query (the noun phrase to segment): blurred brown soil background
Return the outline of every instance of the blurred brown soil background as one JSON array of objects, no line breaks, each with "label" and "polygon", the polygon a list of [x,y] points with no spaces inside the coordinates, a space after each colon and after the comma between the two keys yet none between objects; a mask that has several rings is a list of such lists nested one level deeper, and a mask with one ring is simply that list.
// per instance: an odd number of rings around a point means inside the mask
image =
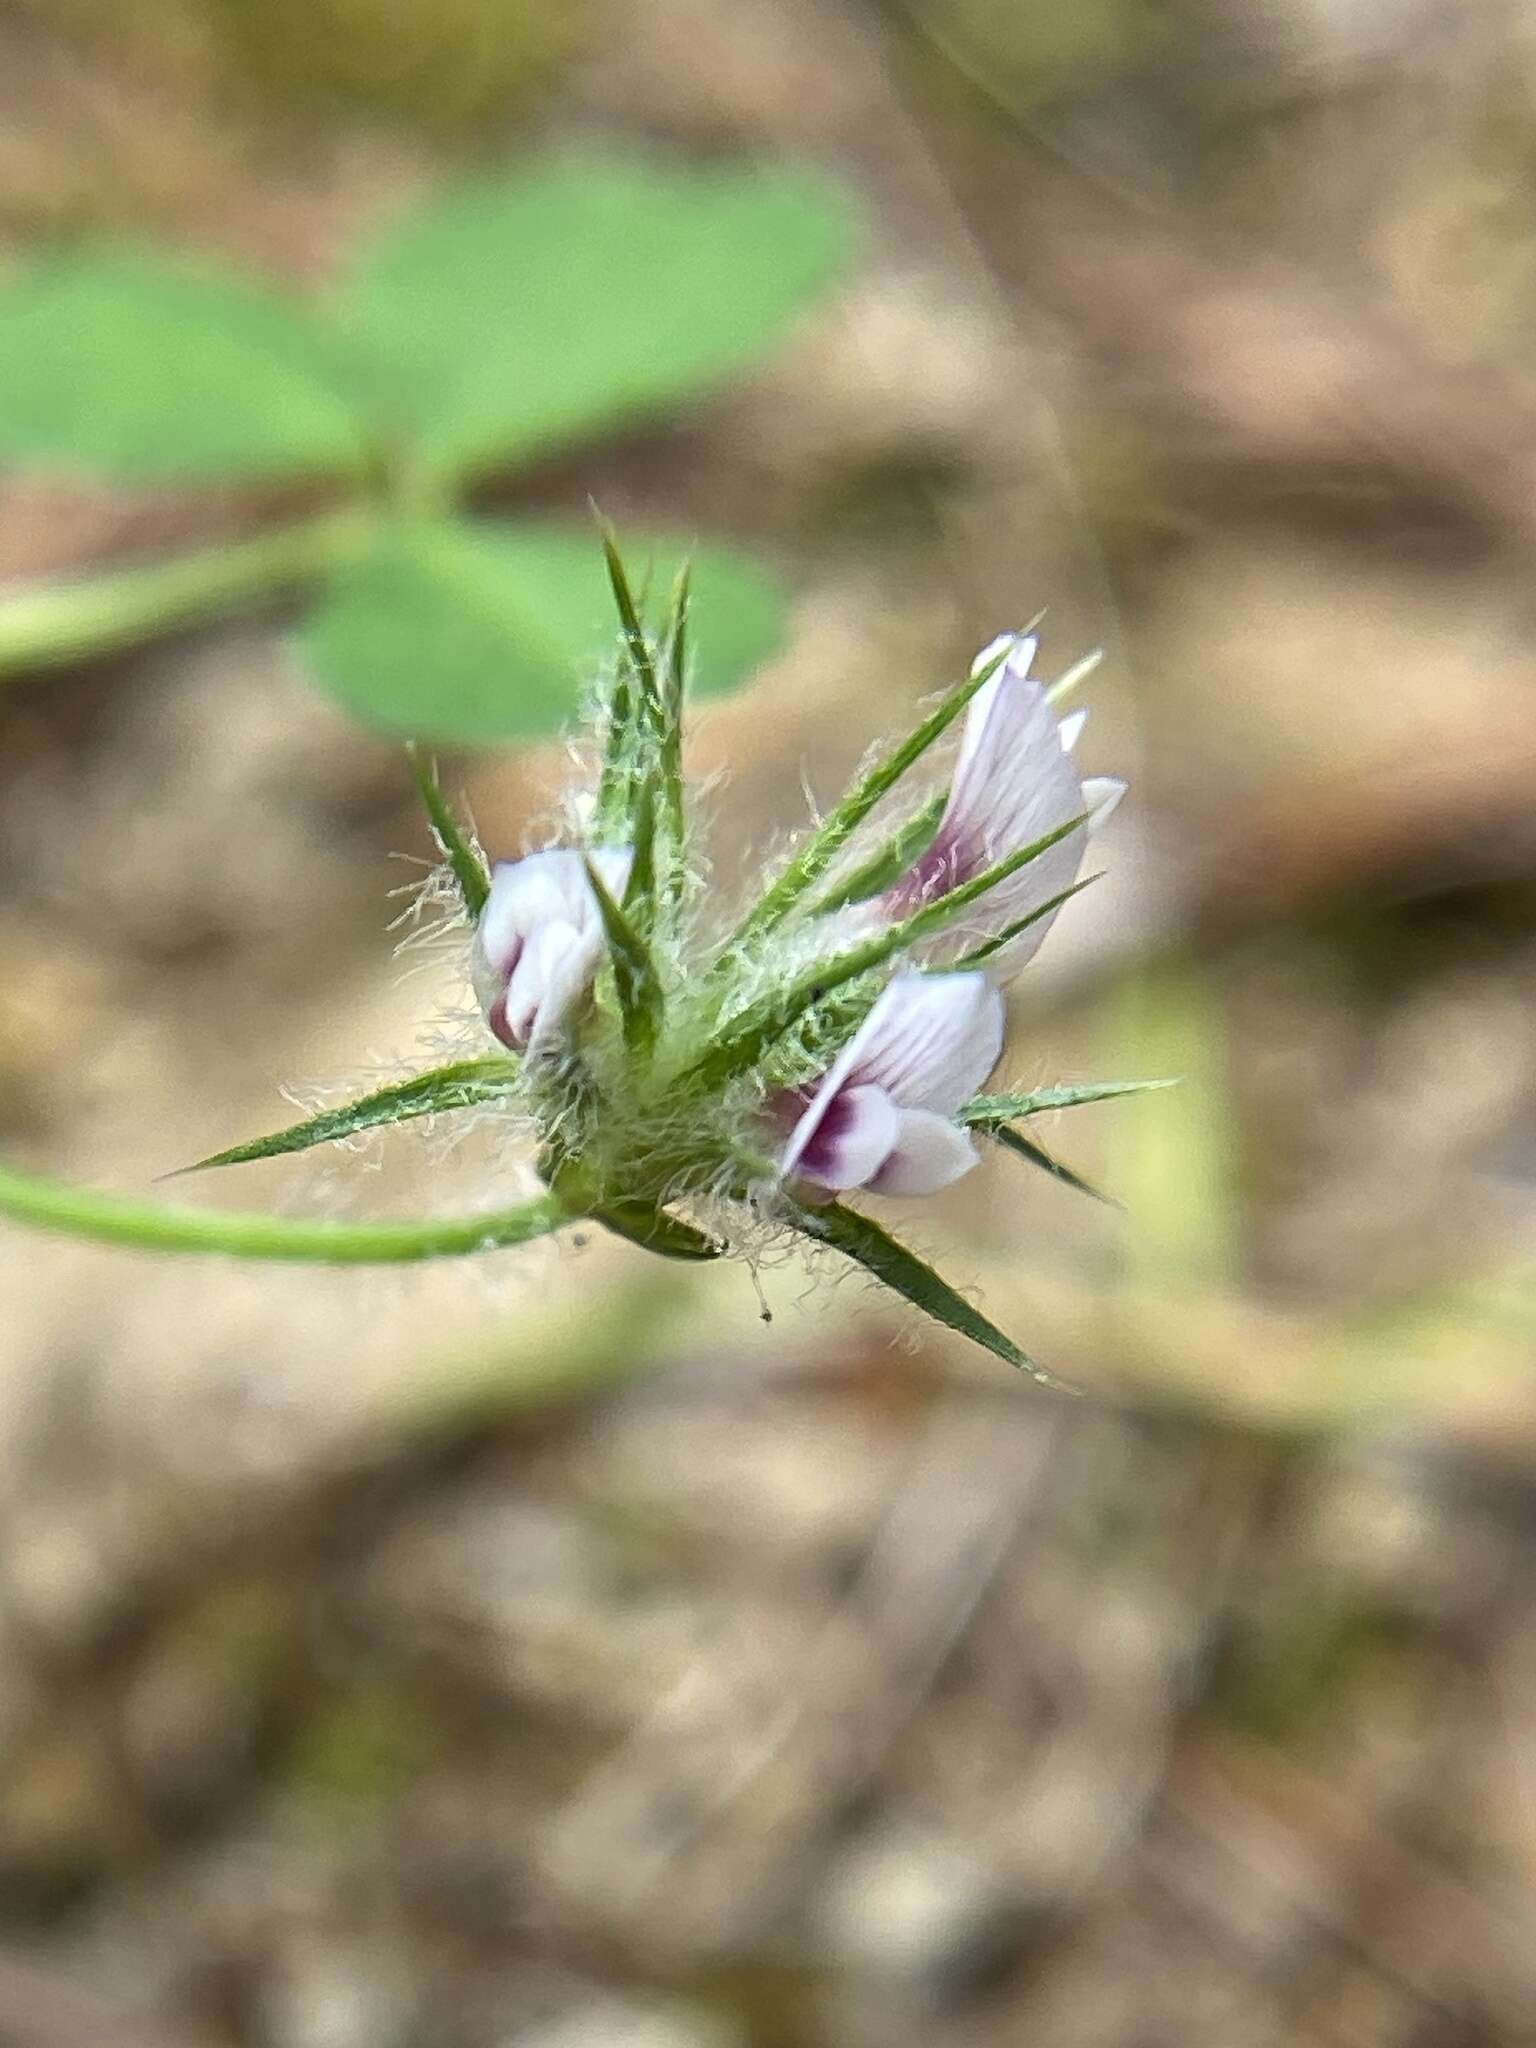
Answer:
[{"label": "blurred brown soil background", "polygon": [[[1085,1397],[1051,1397],[819,1273],[739,1270],[692,1280],[600,1243],[405,1280],[222,1270],[0,1235],[0,2041],[21,2048],[1131,2048],[1439,2048],[1536,2042],[1536,1199],[1536,343],[1536,14],[1526,0],[1041,0],[584,0],[12,0],[0,8],[0,264],[59,227],[145,229],[315,280],[365,221],[466,161],[594,133],[696,154],[805,152],[855,186],[867,221],[858,271],[750,386],[515,486],[516,494],[735,535],[783,566],[798,596],[782,658],[697,730],[724,868],[764,847],[980,643],[1044,605],[1054,665],[1102,641],[1086,756],[1135,778],[1105,865],[1017,991],[1010,1067],[1028,1081],[1179,1072],[1181,1089],[1063,1120],[1050,1139],[1125,1204],[1105,1211],[1000,1159],[915,1222],[916,1237]],[[306,691],[268,618],[8,687],[0,704],[0,1135],[14,1152],[126,1187],[281,1118],[283,1086],[339,1082],[416,1053],[432,979],[402,981],[385,922],[424,845],[399,759]],[[262,506],[0,479],[0,573],[24,577],[242,530]],[[387,1209],[477,1171],[395,1137],[388,1150],[253,1172],[232,1199]],[[555,754],[455,765],[488,844],[515,851],[560,767]]]}]

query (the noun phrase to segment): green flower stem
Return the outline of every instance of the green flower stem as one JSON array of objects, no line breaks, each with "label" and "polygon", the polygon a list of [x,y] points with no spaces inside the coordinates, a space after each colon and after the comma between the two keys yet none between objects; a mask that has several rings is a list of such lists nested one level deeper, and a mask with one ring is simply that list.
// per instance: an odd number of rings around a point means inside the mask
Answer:
[{"label": "green flower stem", "polygon": [[340,1264],[398,1264],[490,1251],[527,1242],[580,1219],[553,1193],[541,1194],[518,1207],[474,1216],[403,1222],[353,1223],[324,1219],[292,1219],[253,1213],[212,1212],[101,1193],[0,1165],[0,1217],[98,1242],[155,1251],[209,1253],[241,1258]]},{"label": "green flower stem", "polygon": [[262,534],[183,555],[87,575],[0,587],[0,677],[112,653],[224,610],[316,582],[362,553],[378,517],[369,507],[352,503]]}]

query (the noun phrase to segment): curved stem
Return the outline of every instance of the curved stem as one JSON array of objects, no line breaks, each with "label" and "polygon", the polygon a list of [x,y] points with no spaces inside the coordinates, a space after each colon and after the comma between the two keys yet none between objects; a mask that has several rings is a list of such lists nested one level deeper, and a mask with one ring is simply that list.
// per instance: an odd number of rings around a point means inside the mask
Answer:
[{"label": "curved stem", "polygon": [[271,531],[168,559],[32,583],[0,585],[0,676],[112,653],[229,608],[314,583],[362,552],[378,516],[367,506],[352,503]]},{"label": "curved stem", "polygon": [[551,1192],[536,1197],[516,1208],[474,1216],[402,1222],[354,1223],[325,1219],[290,1219],[254,1213],[219,1213],[101,1193],[0,1165],[0,1217],[98,1242],[158,1251],[221,1254],[239,1258],[342,1264],[396,1264],[467,1255],[525,1243],[579,1219]]}]

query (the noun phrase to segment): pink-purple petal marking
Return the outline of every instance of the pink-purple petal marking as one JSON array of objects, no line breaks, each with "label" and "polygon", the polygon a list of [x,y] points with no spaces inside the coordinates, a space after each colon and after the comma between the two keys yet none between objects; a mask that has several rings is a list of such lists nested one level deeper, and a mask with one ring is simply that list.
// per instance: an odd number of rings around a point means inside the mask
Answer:
[{"label": "pink-purple petal marking", "polygon": [[980,972],[942,976],[902,975],[893,980],[811,1095],[780,1156],[780,1174],[834,1191],[866,1186],[882,1192],[935,1192],[977,1163],[974,1143],[950,1121],[991,1072],[1002,1048],[1003,999]]},{"label": "pink-purple petal marking", "polygon": [[884,1089],[872,1084],[855,1084],[838,1089],[816,1109],[812,1125],[793,1150],[796,1170],[804,1177],[836,1192],[867,1184],[887,1160],[896,1146],[903,1116]]}]

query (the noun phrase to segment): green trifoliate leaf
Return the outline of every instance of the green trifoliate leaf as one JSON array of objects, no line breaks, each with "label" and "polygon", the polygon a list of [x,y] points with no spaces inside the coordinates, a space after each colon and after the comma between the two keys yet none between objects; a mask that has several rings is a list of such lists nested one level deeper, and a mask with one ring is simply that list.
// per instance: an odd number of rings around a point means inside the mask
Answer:
[{"label": "green trifoliate leaf", "polygon": [[434,766],[413,744],[407,748],[421,797],[429,818],[436,843],[453,874],[467,918],[471,924],[477,922],[490,892],[490,875],[453,814],[445,798]]},{"label": "green trifoliate leaf", "polygon": [[[342,573],[306,624],[299,641],[319,684],[358,716],[387,730],[445,742],[488,744],[549,734],[570,719],[595,657],[612,643],[612,600],[599,551],[585,531],[532,521],[496,526],[461,519],[392,522],[358,563]],[[693,557],[698,602],[711,625],[710,689],[729,687],[770,652],[780,626],[777,591],[755,566],[726,551],[705,549]],[[688,549],[677,540],[641,535],[636,543],[671,572]]]},{"label": "green trifoliate leaf", "polygon": [[615,1234],[656,1254],[690,1262],[710,1261],[721,1257],[724,1248],[691,1225],[643,1203],[609,1203],[591,1212],[593,1219]]},{"label": "green trifoliate leaf", "polygon": [[957,1114],[957,1121],[971,1126],[1025,1119],[1046,1112],[1089,1104],[1178,1085],[1177,1078],[1059,1085],[1026,1092],[979,1095],[963,1106]]},{"label": "green trifoliate leaf", "polygon": [[454,1063],[375,1091],[349,1103],[319,1113],[278,1132],[241,1144],[178,1170],[183,1173],[257,1161],[349,1137],[367,1129],[475,1107],[504,1097],[517,1082],[520,1062],[507,1055],[489,1055],[482,1058]]},{"label": "green trifoliate leaf", "polygon": [[130,482],[245,478],[356,471],[368,460],[368,430],[342,387],[322,336],[301,307],[210,263],[195,263],[149,249],[102,247],[54,255],[0,292],[0,459],[87,471]]},{"label": "green trifoliate leaf", "polygon": [[853,834],[900,778],[932,747],[1008,657],[1006,648],[946,696],[926,721],[869,772],[842,798],[820,827],[800,849],[741,923],[735,936],[738,940],[769,930],[798,906],[802,897],[827,873]]},{"label": "green trifoliate leaf", "polygon": [[1015,1153],[1053,1178],[1097,1201],[1116,1208],[1120,1205],[1097,1189],[1074,1171],[1057,1160],[1037,1143],[1005,1123],[973,1125],[1005,1148]]},{"label": "green trifoliate leaf", "polygon": [[933,841],[947,801],[947,792],[939,791],[900,828],[887,843],[813,904],[809,915],[820,916],[866,900],[886,890],[908,872]]},{"label": "green trifoliate leaf", "polygon": [[359,353],[371,359],[378,407],[439,475],[453,475],[568,444],[665,408],[742,370],[762,354],[843,266],[851,239],[848,207],[838,188],[810,170],[781,165],[698,171],[613,155],[572,153],[457,186],[380,235],[335,295],[335,308]]},{"label": "green trifoliate leaf", "polygon": [[613,899],[592,861],[585,861],[588,883],[599,911],[604,930],[626,1047],[633,1053],[644,1055],[654,1047],[662,1023],[663,995],[649,947],[626,910]]},{"label": "green trifoliate leaf", "polygon": [[1059,1388],[1061,1384],[1035,1363],[924,1261],[897,1241],[869,1218],[834,1201],[821,1206],[796,1208],[792,1218],[797,1227],[812,1240],[833,1246],[921,1311],[1044,1384]]}]

